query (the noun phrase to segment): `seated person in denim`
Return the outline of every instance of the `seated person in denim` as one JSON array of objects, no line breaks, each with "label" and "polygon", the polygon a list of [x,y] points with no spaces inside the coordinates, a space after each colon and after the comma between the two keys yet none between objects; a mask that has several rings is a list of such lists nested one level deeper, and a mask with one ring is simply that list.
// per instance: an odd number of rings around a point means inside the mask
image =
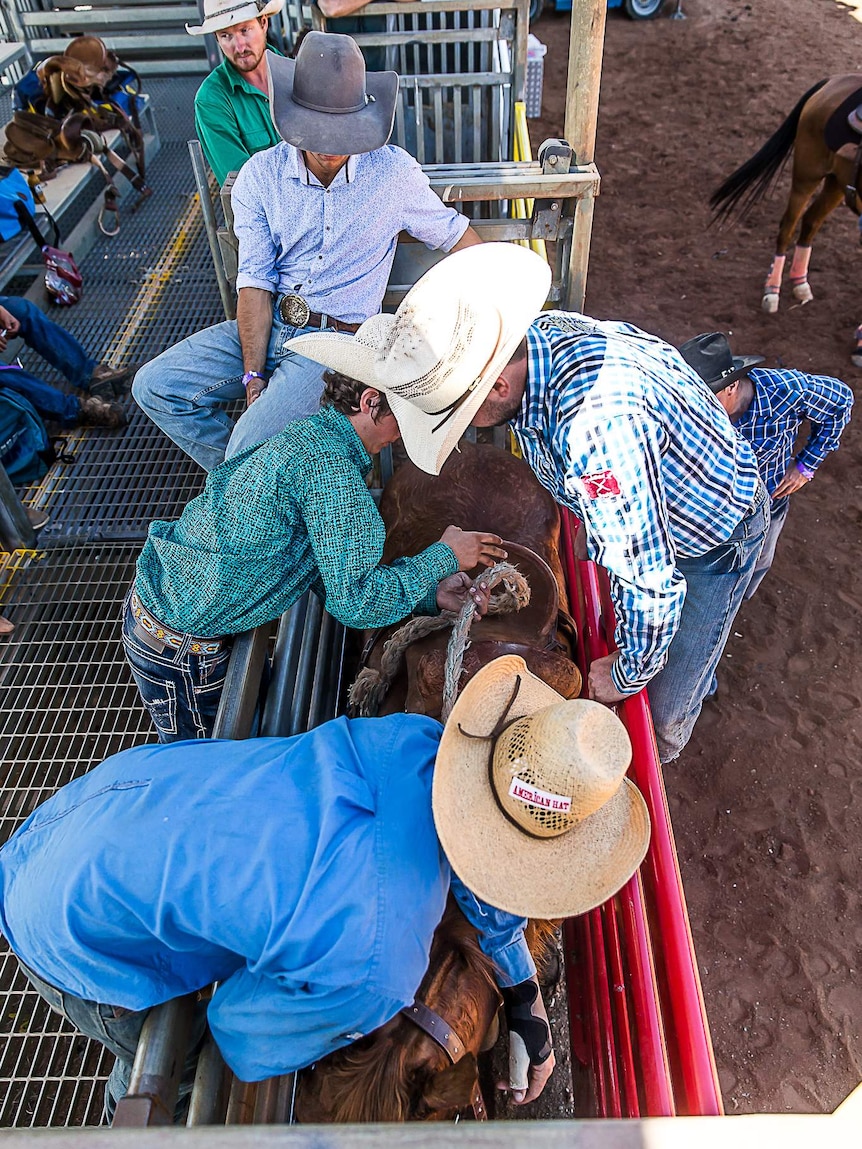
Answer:
[{"label": "seated person in denim", "polygon": [[[308,419],[292,423],[270,441],[233,456],[210,474],[203,493],[190,503],[177,523],[154,522],[138,562],[135,584],[124,605],[123,640],[134,677],[162,741],[211,736],[226,673],[232,636],[276,619],[307,591],[312,589],[332,615],[351,628],[377,628],[397,622],[414,612],[435,613],[437,608],[460,609],[471,581],[458,572],[505,558],[498,536],[448,527],[440,541],[415,556],[381,566],[385,528],[365,479],[371,467],[371,456],[400,437],[399,427],[382,393],[335,373],[327,373],[322,409]],[[488,595],[472,592],[482,612]]]},{"label": "seated person in denim", "polygon": [[56,421],[66,428],[82,424],[119,428],[125,425],[125,413],[115,398],[123,393],[123,386],[133,371],[131,367],[117,369],[95,362],[73,336],[51,320],[36,306],[25,299],[12,296],[0,296],[0,351],[4,351],[10,339],[19,337],[78,389],[82,394],[68,394],[50,385],[31,372],[14,365],[0,365],[0,386],[8,387],[26,397],[43,418]]},{"label": "seated person in denim", "polygon": [[[241,1080],[254,1081],[298,1070],[393,1021],[414,1002],[450,889],[496,969],[511,1028],[524,1043],[530,1066],[514,1100],[530,1101],[540,1093],[555,1066],[551,1034],[524,932],[526,916],[565,916],[592,908],[628,880],[646,853],[650,823],[640,794],[623,778],[632,750],[616,716],[588,701],[566,701],[529,672],[523,660],[510,655],[487,665],[467,684],[446,728],[427,716],[403,714],[367,719],[337,719],[295,737],[140,746],[120,752],[64,787],[32,813],[0,852],[0,928],[34,988],[81,1032],[101,1042],[118,1057],[105,1092],[108,1118],[127,1089],[135,1050],[147,1014],[154,1005],[219,983],[210,1001],[198,1004],[182,1092],[189,1092],[205,1021],[226,1063]],[[555,816],[561,827],[534,835],[533,809],[509,789],[511,720],[518,720],[521,759],[532,755],[534,784],[541,788],[566,786],[573,817]],[[495,898],[483,903],[470,891],[478,880]],[[448,838],[458,850],[458,876],[450,868]],[[491,754],[494,780],[481,762]]]},{"label": "seated person in denim", "polygon": [[[701,334],[681,346],[680,353],[705,381],[728,414],[735,428],[750,443],[771,500],[771,521],[744,597],[751,599],[772,564],[780,534],[787,517],[790,497],[811,481],[829,452],[837,449],[843,429],[849,421],[854,398],[851,389],[838,379],[787,369],[769,369],[755,366],[764,361],[762,356],[733,357],[727,338],[718,332]],[[810,434],[799,453],[793,449],[803,421],[810,422]]]},{"label": "seated person in denim", "polygon": [[[380,311],[401,230],[432,248],[449,252],[480,242],[466,218],[440,202],[418,164],[403,150],[386,144],[392,130],[398,86],[395,72],[367,73],[358,45],[348,36],[311,32],[303,40],[295,61],[268,53],[272,117],[283,143],[251,157],[242,168],[232,193],[235,232],[239,243],[237,318],[190,336],[139,370],[132,391],[141,408],[179,447],[208,471],[229,455],[277,434],[290,420],[306,417],[318,408],[321,368],[286,347],[288,339],[303,332],[325,329],[352,332],[364,320]],[[247,408],[235,430],[224,405],[243,397]]]},{"label": "seated person in denim", "polygon": [[284,0],[270,0],[262,6],[253,0],[243,3],[236,0],[204,0],[204,21],[198,26],[186,25],[187,33],[197,36],[213,34],[225,59],[203,81],[195,96],[195,128],[205,156],[220,186],[231,171],[239,171],[251,156],[278,143],[280,139],[270,114],[268,86],[268,55],[278,52],[266,43],[269,18],[284,8]]}]

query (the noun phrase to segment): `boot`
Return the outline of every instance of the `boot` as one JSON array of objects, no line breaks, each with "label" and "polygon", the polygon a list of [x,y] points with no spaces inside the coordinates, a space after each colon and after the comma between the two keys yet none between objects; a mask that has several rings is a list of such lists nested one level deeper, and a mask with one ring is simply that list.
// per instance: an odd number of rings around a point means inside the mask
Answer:
[{"label": "boot", "polygon": [[127,421],[125,413],[120,404],[115,402],[107,402],[95,396],[89,395],[80,397],[80,423],[111,428],[120,428],[125,426]]},{"label": "boot", "polygon": [[50,520],[50,515],[43,510],[28,507],[24,509],[27,517],[34,531],[38,531],[47,525]]},{"label": "boot", "polygon": [[0,616],[0,637],[6,637],[10,635],[14,632],[15,626],[12,622],[3,616]]},{"label": "boot", "polygon": [[88,384],[89,394],[105,401],[109,402],[129,392],[131,384],[131,379],[137,369],[133,364],[122,368],[114,368],[105,363],[99,363],[94,369]]}]

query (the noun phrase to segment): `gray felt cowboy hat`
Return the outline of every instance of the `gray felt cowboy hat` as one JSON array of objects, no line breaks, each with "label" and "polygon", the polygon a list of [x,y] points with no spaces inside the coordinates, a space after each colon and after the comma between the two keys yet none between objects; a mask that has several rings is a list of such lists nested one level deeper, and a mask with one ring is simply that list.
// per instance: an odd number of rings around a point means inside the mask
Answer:
[{"label": "gray felt cowboy hat", "polygon": [[184,25],[189,34],[197,36],[218,32],[260,17],[274,15],[284,7],[285,0],[204,0],[203,9],[204,18],[201,25]]},{"label": "gray felt cowboy hat", "polygon": [[522,657],[506,655],[487,664],[466,684],[446,723],[436,759],[431,799],[438,838],[455,872],[476,895],[495,907],[520,916],[555,918],[581,914],[601,904],[629,880],[646,855],[650,836],[650,820],[644,798],[625,775],[631,759],[631,744],[624,725],[610,709],[587,699],[567,700],[529,671]]},{"label": "gray felt cowboy hat", "polygon": [[398,89],[398,74],[390,71],[366,73],[364,60],[356,42],[349,36],[311,31],[302,41],[295,60],[269,53],[270,112],[273,122],[282,139],[298,148],[329,155],[353,155],[372,151],[386,144],[393,127]]},{"label": "gray felt cowboy hat", "polygon": [[752,367],[764,361],[764,356],[751,356],[733,357],[727,337],[721,332],[702,333],[682,344],[678,350],[687,363],[695,370],[715,394],[722,391]]}]

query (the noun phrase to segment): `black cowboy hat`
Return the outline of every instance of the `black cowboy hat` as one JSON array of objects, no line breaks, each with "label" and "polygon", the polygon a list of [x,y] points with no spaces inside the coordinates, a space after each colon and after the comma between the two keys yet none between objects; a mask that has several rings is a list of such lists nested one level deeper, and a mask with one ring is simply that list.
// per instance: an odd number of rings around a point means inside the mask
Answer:
[{"label": "black cowboy hat", "polygon": [[713,392],[718,393],[727,387],[752,367],[764,361],[764,356],[753,356],[733,357],[726,335],[718,332],[700,334],[680,346],[679,351],[683,358],[700,376]]},{"label": "black cowboy hat", "polygon": [[302,41],[295,60],[268,53],[270,110],[273,122],[282,139],[298,148],[329,155],[351,155],[373,151],[386,143],[392,131],[398,88],[398,74],[391,71],[366,74],[365,63],[357,43],[350,36],[312,31]]}]

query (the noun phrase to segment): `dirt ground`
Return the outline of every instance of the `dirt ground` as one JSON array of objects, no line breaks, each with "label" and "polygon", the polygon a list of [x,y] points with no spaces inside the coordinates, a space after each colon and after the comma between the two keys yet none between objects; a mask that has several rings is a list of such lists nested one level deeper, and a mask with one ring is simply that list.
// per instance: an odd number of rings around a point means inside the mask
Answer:
[{"label": "dirt ground", "polygon": [[[727,1112],[831,1111],[862,1078],[862,916],[860,912],[862,777],[860,771],[862,663],[858,656],[862,626],[862,411],[813,482],[794,497],[775,565],[757,596],[741,610],[725,655],[717,698],[706,706],[689,748],[665,776]],[[812,83],[836,73],[862,72],[861,0],[683,0],[684,22],[668,19],[677,2],[669,0],[660,19],[633,23],[614,11],[608,15],[596,159],[604,181],[596,210],[586,310],[599,318],[623,318],[675,342],[709,329],[728,332],[737,353],[761,353],[774,363],[841,377],[861,394],[862,374],[848,360],[853,330],[862,319],[861,255],[854,218],[842,207],[828,220],[813,249],[810,277],[816,300],[805,307],[791,307],[787,287],[777,316],[765,316],[758,305],[789,183],[789,173],[745,225],[722,231],[709,227],[708,193],[769,136]],[[532,143],[563,134],[568,16],[546,12],[532,29],[547,46],[543,119],[531,122]]]}]

